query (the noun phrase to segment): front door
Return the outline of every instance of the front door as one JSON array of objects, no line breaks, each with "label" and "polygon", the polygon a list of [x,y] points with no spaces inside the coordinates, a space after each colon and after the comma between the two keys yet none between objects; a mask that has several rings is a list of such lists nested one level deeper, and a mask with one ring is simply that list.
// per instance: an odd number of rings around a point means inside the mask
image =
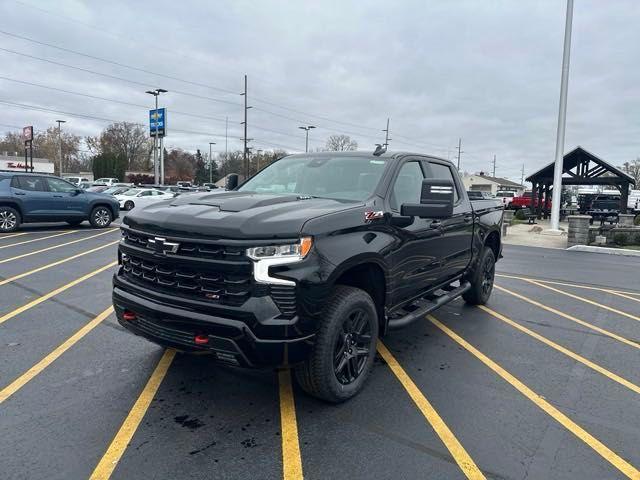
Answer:
[{"label": "front door", "polygon": [[[416,296],[421,292],[437,283],[440,276],[444,245],[443,231],[433,219],[422,219],[415,216],[409,226],[393,226],[398,243],[388,257],[391,268],[391,283],[393,303],[398,303]],[[420,203],[422,182],[425,177],[423,162],[417,159],[407,161],[401,165],[394,182],[389,197],[389,207],[393,216],[400,217],[400,208],[403,203]]]},{"label": "front door", "polygon": [[58,178],[50,177],[47,181],[52,200],[51,207],[56,217],[63,219],[70,219],[81,218],[85,216],[86,200],[86,195],[79,192],[77,187],[66,181]]}]

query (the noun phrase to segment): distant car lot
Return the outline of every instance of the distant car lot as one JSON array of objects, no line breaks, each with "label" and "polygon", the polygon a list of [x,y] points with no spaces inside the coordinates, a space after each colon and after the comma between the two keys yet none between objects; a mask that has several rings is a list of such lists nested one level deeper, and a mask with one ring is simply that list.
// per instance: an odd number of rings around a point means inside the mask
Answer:
[{"label": "distant car lot", "polygon": [[116,263],[117,228],[99,230],[27,224],[20,232],[0,235],[0,418],[3,478],[253,478],[355,478],[521,478],[634,478],[640,465],[640,369],[640,289],[637,284],[637,259],[555,250],[505,246],[503,259],[498,265],[497,289],[486,308],[469,308],[458,301],[411,327],[383,338],[370,384],[361,395],[341,406],[327,405],[301,393],[287,372],[252,372],[215,365],[210,358],[175,354],[124,332],[111,313],[110,282]]}]

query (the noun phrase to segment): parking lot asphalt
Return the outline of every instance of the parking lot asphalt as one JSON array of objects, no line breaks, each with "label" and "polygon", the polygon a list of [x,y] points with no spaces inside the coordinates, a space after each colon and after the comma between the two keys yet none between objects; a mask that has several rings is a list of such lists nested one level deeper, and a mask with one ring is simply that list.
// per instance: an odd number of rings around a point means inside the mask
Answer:
[{"label": "parking lot asphalt", "polygon": [[115,268],[118,229],[100,230],[43,225],[0,236],[0,432],[0,478],[13,479],[167,479],[182,478],[261,479],[284,478],[413,479],[417,478],[574,479],[640,478],[640,259],[560,250],[507,246],[497,268],[496,287],[487,307],[469,307],[458,299],[425,319],[383,338],[370,380],[362,394],[342,405],[329,405],[304,395],[296,386],[289,371],[250,371],[216,365],[209,357],[184,355],[156,346],[121,329],[111,310],[111,276]]}]

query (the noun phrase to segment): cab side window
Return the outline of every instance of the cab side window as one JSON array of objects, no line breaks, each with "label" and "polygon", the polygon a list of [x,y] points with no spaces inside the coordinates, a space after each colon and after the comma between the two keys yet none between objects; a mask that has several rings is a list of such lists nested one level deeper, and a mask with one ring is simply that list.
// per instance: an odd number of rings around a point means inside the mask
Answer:
[{"label": "cab side window", "polygon": [[440,180],[449,180],[453,183],[454,187],[454,204],[458,202],[460,197],[459,196],[458,187],[454,179],[454,177],[450,167],[443,164],[429,162],[429,166],[432,174],[432,178]]},{"label": "cab side window", "polygon": [[422,183],[424,176],[421,165],[418,161],[410,161],[402,165],[395,182],[390,199],[390,205],[393,211],[399,211],[402,203],[419,203],[421,195]]},{"label": "cab side window", "polygon": [[44,178],[35,176],[15,176],[12,180],[11,186],[18,189],[28,191],[46,191],[46,187],[45,185]]}]

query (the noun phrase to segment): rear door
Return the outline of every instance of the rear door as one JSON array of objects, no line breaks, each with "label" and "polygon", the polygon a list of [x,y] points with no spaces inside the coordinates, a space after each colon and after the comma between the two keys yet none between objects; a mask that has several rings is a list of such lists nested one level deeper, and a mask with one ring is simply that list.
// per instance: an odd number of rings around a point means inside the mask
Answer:
[{"label": "rear door", "polygon": [[52,202],[52,207],[58,217],[64,219],[76,219],[86,216],[86,211],[87,201],[85,192],[79,193],[77,187],[66,181],[58,178],[50,177],[46,179],[51,196]]},{"label": "rear door", "polygon": [[11,187],[12,195],[21,203],[24,217],[26,221],[48,220],[53,215],[51,204],[51,195],[48,191],[44,177],[33,175],[17,175],[12,178]]},{"label": "rear door", "polygon": [[463,272],[466,267],[471,260],[473,231],[473,217],[471,204],[463,193],[464,190],[458,175],[454,173],[452,165],[447,162],[442,162],[432,159],[428,163],[428,174],[431,179],[450,180],[454,186],[454,202],[453,217],[440,220],[443,238],[442,247],[443,263],[439,281],[444,281]]}]

